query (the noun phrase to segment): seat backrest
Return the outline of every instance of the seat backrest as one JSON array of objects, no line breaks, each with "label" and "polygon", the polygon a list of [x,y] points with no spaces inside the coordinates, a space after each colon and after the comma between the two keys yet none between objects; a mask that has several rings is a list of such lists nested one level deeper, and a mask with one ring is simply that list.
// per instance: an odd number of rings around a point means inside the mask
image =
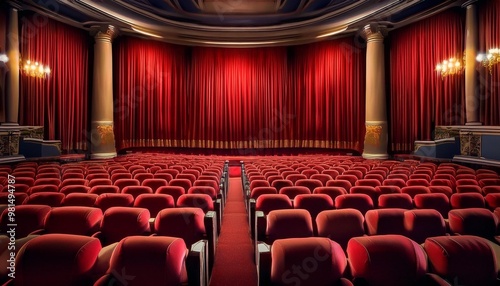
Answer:
[{"label": "seat backrest", "polygon": [[66,195],[67,195],[71,193],[89,193],[89,192],[91,188],[87,186],[79,185],[69,185],[59,189],[59,193],[60,192]]},{"label": "seat backrest", "polygon": [[127,236],[140,235],[148,235],[150,232],[150,226],[149,222],[150,216],[149,210],[144,208],[126,207],[111,207],[105,211],[101,222],[100,229],[103,245],[108,245],[119,241]]},{"label": "seat backrest", "polygon": [[175,208],[175,201],[173,196],[165,194],[141,194],[135,198],[133,207],[136,207],[148,209],[152,218],[156,217],[159,212],[163,209],[168,208]]},{"label": "seat backrest", "polygon": [[485,207],[485,203],[484,198],[481,194],[477,193],[456,193],[451,196],[450,200],[450,204],[452,209],[471,208],[483,208]]},{"label": "seat backrest", "polygon": [[414,195],[421,194],[430,193],[430,191],[428,187],[427,186],[417,185],[410,185],[412,186],[407,186],[402,188],[400,192],[405,193],[409,195],[413,198],[416,196]]},{"label": "seat backrest", "polygon": [[257,187],[253,189],[250,194],[250,198],[255,199],[257,199],[260,195],[267,194],[276,194],[278,193],[275,187]]},{"label": "seat backrest", "polygon": [[333,201],[334,203],[337,196],[347,194],[347,192],[344,188],[340,187],[319,187],[315,189],[314,188],[313,194],[325,194],[331,197]]},{"label": "seat backrest", "polygon": [[336,177],[338,178],[332,181],[328,181],[327,184],[328,187],[340,187],[344,188],[348,193],[353,184],[349,181],[347,180],[337,179],[340,177]]},{"label": "seat backrest", "polygon": [[418,285],[418,281],[426,274],[427,266],[427,261],[425,253],[420,245],[408,238],[400,235],[377,235],[379,236],[355,237],[349,241],[347,249],[351,271],[355,284],[377,286],[387,286]]},{"label": "seat backrest", "polygon": [[176,206],[179,207],[190,207],[201,208],[205,214],[209,211],[214,211],[214,205],[213,200],[209,195],[205,194],[185,194],[183,195],[182,195],[178,198]]},{"label": "seat backrest", "polygon": [[28,191],[29,194],[37,193],[42,192],[59,192],[59,187],[55,185],[35,185],[31,187],[30,187]]},{"label": "seat backrest", "polygon": [[205,194],[209,195],[214,201],[216,199],[218,194],[217,193],[216,189],[210,186],[194,186],[190,187],[187,193],[190,194]]},{"label": "seat backrest", "polygon": [[192,182],[188,179],[177,178],[175,179],[174,179],[169,182],[169,186],[179,186],[185,189],[186,194],[187,192],[192,185]]},{"label": "seat backrest", "polygon": [[369,195],[363,194],[347,194],[345,195],[341,195],[336,197],[335,202],[335,207],[338,209],[353,208],[359,210],[363,215],[369,210],[374,209],[374,205],[372,200]]},{"label": "seat backrest", "polygon": [[405,211],[404,216],[405,221],[406,235],[416,242],[420,244],[424,243],[426,238],[436,236],[441,236],[446,235],[446,225],[444,220],[440,213],[436,210],[432,209],[417,209]]},{"label": "seat backrest", "polygon": [[102,247],[98,239],[84,236],[63,234],[46,234],[34,238],[27,242],[18,252],[16,260],[16,273],[14,281],[15,285],[38,285],[42,286],[65,285],[90,285],[92,282],[92,270],[97,260]]},{"label": "seat backrest", "polygon": [[67,194],[62,202],[62,206],[82,206],[91,207],[95,206],[95,203],[98,197],[98,195],[96,194],[84,193],[71,193]]},{"label": "seat backrest", "polygon": [[103,214],[100,209],[91,207],[68,206],[64,207],[53,208],[46,217],[45,226],[45,233],[58,233],[91,236],[99,230],[100,224]]},{"label": "seat backrest", "polygon": [[271,210],[286,209],[293,209],[292,203],[288,196],[281,194],[264,194],[257,198],[255,207],[256,211],[262,211],[266,216]]},{"label": "seat backrest", "polygon": [[270,211],[267,217],[267,224],[266,235],[268,244],[272,244],[277,239],[304,237],[313,237],[313,231],[312,220],[308,211],[300,209],[283,209]]},{"label": "seat backrest", "polygon": [[139,195],[144,194],[153,194],[155,191],[149,186],[143,185],[141,186],[128,186],[123,188],[121,192],[123,194],[131,194],[134,199],[138,197]]},{"label": "seat backrest", "polygon": [[[303,286],[332,285],[342,285],[338,284],[342,277],[347,265],[347,259],[339,244],[327,238],[321,238],[314,237],[310,238],[302,238],[280,239],[275,241],[271,249],[271,279],[272,285],[277,285],[281,286],[290,285],[291,282],[295,282]],[[299,277],[297,273],[293,273],[289,270],[298,267],[304,267],[303,270],[312,270],[307,263],[313,260],[315,268],[313,268],[314,272],[304,273]],[[345,286],[350,284],[341,284]]]},{"label": "seat backrest", "polygon": [[293,182],[289,180],[284,179],[282,180],[274,180],[271,185],[273,187],[275,187],[278,192],[279,192],[281,188],[286,187],[293,186],[294,184]]},{"label": "seat backrest", "polygon": [[170,236],[183,238],[187,246],[189,247],[196,242],[204,238],[206,231],[204,223],[204,219],[205,215],[202,209],[189,207],[180,207],[178,208],[174,208],[161,210],[156,217],[154,225],[154,232],[159,236]]},{"label": "seat backrest", "polygon": [[31,205],[35,204],[36,205],[47,205],[52,207],[56,207],[61,206],[61,204],[65,196],[65,195],[61,193],[49,192],[42,192],[38,193],[34,193],[28,196],[28,198],[22,203],[26,205]]},{"label": "seat backrest", "polygon": [[311,194],[312,192],[310,189],[304,186],[293,186],[291,187],[284,187],[278,192],[281,194],[287,195],[292,201],[297,195],[302,194]]},{"label": "seat backrest", "polygon": [[134,199],[132,195],[128,194],[119,194],[106,193],[99,195],[97,199],[96,198],[95,206],[101,209],[103,212],[112,207],[122,206],[123,207],[130,207],[133,205]]},{"label": "seat backrest", "polygon": [[104,194],[115,194],[120,193],[120,189],[118,186],[112,185],[97,185],[92,187],[91,188],[89,192],[90,193],[99,195]]},{"label": "seat backrest", "polygon": [[303,186],[309,189],[310,191],[311,194],[315,188],[318,187],[322,187],[323,185],[323,184],[320,180],[312,179],[300,179],[295,182],[295,186]]},{"label": "seat backrest", "polygon": [[445,194],[441,193],[431,193],[427,194],[419,194],[414,197],[414,203],[416,208],[421,209],[433,209],[439,212],[443,218],[448,218],[448,213],[451,208],[449,201],[449,199]]},{"label": "seat backrest", "polygon": [[492,212],[487,209],[479,208],[469,208],[465,209],[456,209],[450,210],[449,214],[448,214],[450,231],[454,234],[470,235],[474,235],[482,237],[489,239],[493,239],[495,235],[498,222],[496,216]]},{"label": "seat backrest", "polygon": [[361,212],[355,209],[339,209],[337,210],[331,210],[320,212],[316,218],[316,222],[318,229],[318,236],[323,237],[327,237],[339,243],[344,250],[346,250],[348,241],[353,237],[361,236],[365,235],[365,230],[364,225],[365,219]]},{"label": "seat backrest", "polygon": [[329,210],[334,209],[334,203],[330,196],[323,194],[302,194],[296,196],[293,204],[295,209],[304,209],[308,211],[314,221],[319,213],[325,210]]},{"label": "seat backrest", "polygon": [[[17,225],[15,229],[15,234],[16,238],[21,238],[25,237],[34,231],[44,229],[45,225],[45,220],[48,214],[51,211],[51,207],[46,205],[20,205],[15,207],[15,221]],[[0,220],[0,229],[2,234],[6,234],[6,231],[10,229],[8,225],[12,223],[9,220],[10,216],[8,214],[10,209],[6,209],[1,213]]]},{"label": "seat backrest", "polygon": [[167,186],[169,185],[168,181],[164,179],[154,178],[149,178],[151,179],[146,179],[143,181],[142,181],[141,185],[144,186],[150,187],[152,191],[151,193],[154,193],[160,187]]},{"label": "seat backrest", "polygon": [[153,280],[156,285],[175,286],[187,284],[187,278],[186,259],[187,247],[182,238],[153,236],[146,237],[140,236],[130,236],[120,241],[115,249],[111,259],[108,274],[97,281],[95,285],[102,286],[111,284],[124,277],[116,277],[126,269],[126,276],[134,279],[127,279],[123,285],[136,286],[150,285]]},{"label": "seat backrest", "polygon": [[404,216],[406,210],[397,208],[391,208],[393,209],[386,208],[388,209],[380,209],[368,210],[365,215],[367,235],[397,234],[402,235],[406,235],[405,220],[405,214]]},{"label": "seat backrest", "polygon": [[428,238],[423,245],[428,257],[431,271],[458,285],[483,286],[488,286],[498,285],[497,278],[497,273],[496,260],[493,249],[487,241],[480,237],[468,235],[460,236],[441,236]]}]

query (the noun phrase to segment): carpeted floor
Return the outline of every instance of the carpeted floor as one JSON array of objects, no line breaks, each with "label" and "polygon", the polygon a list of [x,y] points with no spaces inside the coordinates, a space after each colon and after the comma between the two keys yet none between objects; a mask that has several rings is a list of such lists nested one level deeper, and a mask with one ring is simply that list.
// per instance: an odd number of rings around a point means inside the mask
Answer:
[{"label": "carpeted floor", "polygon": [[221,229],[215,259],[210,286],[257,286],[257,276],[256,267],[253,261],[253,247],[249,232],[248,222],[243,197],[241,177],[231,177],[229,181],[228,199],[224,211]]}]

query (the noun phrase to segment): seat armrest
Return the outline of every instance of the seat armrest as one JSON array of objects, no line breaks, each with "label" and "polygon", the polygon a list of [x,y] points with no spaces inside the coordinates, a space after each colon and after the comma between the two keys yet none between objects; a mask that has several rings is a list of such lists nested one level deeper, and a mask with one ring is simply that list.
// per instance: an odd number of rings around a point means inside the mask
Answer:
[{"label": "seat armrest", "polygon": [[450,286],[452,285],[439,276],[435,274],[431,273],[426,273],[419,282],[418,285],[433,286]]},{"label": "seat armrest", "polygon": [[118,242],[111,244],[102,248],[99,253],[96,261],[93,267],[91,272],[92,280],[94,281],[105,275],[110,265],[110,260],[115,248],[118,244]]},{"label": "seat armrest", "polygon": [[255,231],[254,227],[255,223],[255,203],[256,203],[255,199],[249,199],[248,202],[248,206],[247,206],[249,221],[249,225],[251,229],[251,234],[252,240],[255,236]]},{"label": "seat armrest", "polygon": [[217,233],[220,233],[220,230],[222,218],[222,206],[221,201],[220,199],[216,199],[214,202],[214,206],[216,214],[217,229]]},{"label": "seat armrest", "polygon": [[207,239],[208,262],[208,269],[209,269],[208,273],[212,273],[211,272],[213,266],[216,248],[218,237],[216,222],[216,216],[215,212],[211,211],[205,215],[204,222]]},{"label": "seat armrest", "polygon": [[261,241],[265,239],[267,223],[267,219],[263,212],[261,211],[256,211],[255,214],[255,241]]},{"label": "seat armrest", "polygon": [[196,286],[198,285],[203,286],[207,286],[209,281],[208,273],[207,240],[201,240],[194,243],[191,247],[186,260],[186,269],[187,267],[189,285]]},{"label": "seat armrest", "polygon": [[258,279],[258,286],[270,285],[271,275],[271,246],[263,242],[258,242],[256,249],[256,260]]}]

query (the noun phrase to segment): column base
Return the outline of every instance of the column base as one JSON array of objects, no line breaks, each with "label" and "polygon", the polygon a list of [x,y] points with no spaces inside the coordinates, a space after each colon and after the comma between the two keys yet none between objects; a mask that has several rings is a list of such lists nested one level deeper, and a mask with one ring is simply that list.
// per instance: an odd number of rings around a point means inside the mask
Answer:
[{"label": "column base", "polygon": [[117,154],[116,152],[113,152],[109,153],[98,153],[92,154],[90,155],[90,159],[94,160],[97,159],[108,159],[113,158],[117,156]]},{"label": "column base", "polygon": [[365,159],[382,160],[388,159],[389,157],[389,155],[387,154],[377,154],[363,153],[362,156]]},{"label": "column base", "polygon": [[480,122],[468,122],[464,125],[469,126],[482,126],[482,123]]}]

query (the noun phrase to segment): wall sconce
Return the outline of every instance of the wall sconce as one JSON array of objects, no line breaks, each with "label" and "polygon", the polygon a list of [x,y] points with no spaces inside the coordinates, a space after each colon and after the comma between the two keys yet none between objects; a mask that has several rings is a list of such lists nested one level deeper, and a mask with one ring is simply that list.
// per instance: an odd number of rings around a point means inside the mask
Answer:
[{"label": "wall sconce", "polygon": [[46,78],[51,72],[50,68],[41,64],[37,62],[33,62],[29,60],[28,59],[25,63],[24,61],[20,59],[20,69],[23,74],[34,77],[41,78]]},{"label": "wall sconce", "polygon": [[461,60],[462,59],[453,58],[449,58],[451,59],[445,60],[441,63],[437,64],[436,69],[437,72],[440,73],[441,77],[443,78],[450,75],[456,75],[462,73],[463,69],[464,69],[464,65]]},{"label": "wall sconce", "polygon": [[1,55],[0,53],[0,62],[6,63],[6,61],[7,63],[9,59],[7,55],[2,53]]},{"label": "wall sconce", "polygon": [[500,62],[500,49],[498,48],[493,48],[489,50],[487,54],[482,53],[477,55],[476,60],[489,70],[489,71],[491,75],[493,66]]}]

